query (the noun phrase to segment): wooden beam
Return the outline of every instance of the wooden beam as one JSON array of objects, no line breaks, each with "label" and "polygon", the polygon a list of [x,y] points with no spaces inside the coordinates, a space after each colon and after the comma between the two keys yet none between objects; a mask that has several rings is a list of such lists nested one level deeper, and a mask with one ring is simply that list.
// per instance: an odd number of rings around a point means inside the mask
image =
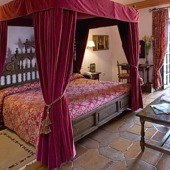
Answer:
[{"label": "wooden beam", "polygon": [[140,9],[154,6],[164,5],[168,5],[169,4],[170,6],[170,0],[146,0],[144,1],[138,2],[130,4],[128,4],[128,6],[132,6],[138,8],[136,9]]}]

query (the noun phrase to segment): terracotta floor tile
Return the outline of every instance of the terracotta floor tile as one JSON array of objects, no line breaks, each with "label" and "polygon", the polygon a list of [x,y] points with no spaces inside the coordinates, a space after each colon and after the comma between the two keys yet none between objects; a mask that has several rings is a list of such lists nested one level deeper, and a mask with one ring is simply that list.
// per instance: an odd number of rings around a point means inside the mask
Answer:
[{"label": "terracotta floor tile", "polygon": [[124,151],[128,150],[128,149],[132,143],[132,142],[126,139],[122,138],[120,138],[116,139],[113,143],[110,144],[110,148],[111,147],[119,151],[125,152]]},{"label": "terracotta floor tile", "polygon": [[125,122],[134,122],[134,119],[138,119],[136,116],[135,112],[128,111],[128,112],[123,115],[123,117],[122,117]]},{"label": "terracotta floor tile", "polygon": [[148,139],[152,138],[152,136],[154,136],[157,131],[154,127],[152,128],[148,128],[145,132],[145,138]]},{"label": "terracotta floor tile", "polygon": [[119,133],[113,133],[100,129],[96,131],[88,136],[90,138],[99,142],[99,146],[102,147],[107,146],[113,141],[119,137]]},{"label": "terracotta floor tile", "polygon": [[167,132],[169,129],[169,127],[163,126],[157,126],[158,131],[159,131],[163,133],[167,133]]},{"label": "terracotta floor tile", "polygon": [[152,149],[146,148],[145,149],[145,150],[142,154],[140,158],[140,160],[142,160],[154,166],[156,166],[158,162],[162,156],[163,154],[160,152]]},{"label": "terracotta floor tile", "polygon": [[72,170],[73,166],[73,162],[70,161],[70,162],[63,164],[60,169],[63,170]]},{"label": "terracotta floor tile", "polygon": [[99,170],[105,167],[106,166],[111,162],[111,160],[98,154],[98,151],[96,150],[90,150],[88,153],[84,154],[81,158],[74,161],[74,168],[84,168],[86,170]]},{"label": "terracotta floor tile", "polygon": [[83,164],[84,166],[87,162],[91,161],[92,158],[96,157],[96,155],[100,155],[99,154],[97,149],[90,149],[90,150],[80,157],[79,157],[75,160],[73,161],[74,165],[74,167],[83,167]]},{"label": "terracotta floor tile", "polygon": [[126,130],[134,125],[134,122],[126,122],[121,126],[119,127],[119,131],[128,131]]},{"label": "terracotta floor tile", "polygon": [[123,125],[124,123],[123,119],[119,118],[121,119],[115,120],[117,121],[112,121],[105,125],[100,128],[103,129],[107,131],[114,132],[118,132],[119,131],[119,127]]},{"label": "terracotta floor tile", "polygon": [[[129,132],[139,135],[141,134],[141,126],[134,124],[136,125],[134,125],[127,130]],[[145,127],[145,129],[146,129],[146,128]]]},{"label": "terracotta floor tile", "polygon": [[86,137],[86,138],[81,139],[83,140],[78,141],[78,145],[79,144],[82,146],[86,147],[88,149],[95,149],[99,148],[99,142],[96,141],[92,139]]},{"label": "terracotta floor tile", "polygon": [[120,132],[120,137],[127,139],[132,142],[135,142],[140,140],[140,135],[135,134],[130,132]]},{"label": "terracotta floor tile", "polygon": [[104,167],[106,168],[102,170],[126,170],[126,162],[124,161],[114,161],[114,163],[113,161],[109,167]]},{"label": "terracotta floor tile", "polygon": [[125,170],[157,170],[155,166],[154,168],[154,166],[147,163],[141,160],[135,159],[130,159],[132,160],[127,160],[127,169]]},{"label": "terracotta floor tile", "polygon": [[157,170],[170,170],[170,155],[167,155],[165,153],[159,161],[156,167],[157,167]]},{"label": "terracotta floor tile", "polygon": [[125,152],[124,153],[126,159],[130,159],[135,158],[140,154],[141,150],[140,146],[140,142],[135,142],[137,143],[133,143],[127,151]]},{"label": "terracotta floor tile", "polygon": [[112,160],[113,161],[120,161],[125,160],[124,154],[120,151],[114,149],[110,147],[103,147],[99,149],[99,154],[108,158]]},{"label": "terracotta floor tile", "polygon": [[154,140],[160,142],[164,136],[165,134],[166,133],[162,133],[158,131],[152,138],[152,140]]},{"label": "terracotta floor tile", "polygon": [[76,155],[74,159],[75,159],[80,156],[84,154],[84,153],[88,151],[86,148],[78,144],[76,144]]},{"label": "terracotta floor tile", "polygon": [[137,118],[139,119],[135,119],[134,122],[135,124],[140,126],[141,125],[139,117]]}]

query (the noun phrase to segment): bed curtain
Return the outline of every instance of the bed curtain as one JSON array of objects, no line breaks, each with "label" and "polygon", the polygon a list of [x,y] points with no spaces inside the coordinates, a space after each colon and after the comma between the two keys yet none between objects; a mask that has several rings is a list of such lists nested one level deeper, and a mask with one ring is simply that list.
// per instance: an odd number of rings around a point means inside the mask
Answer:
[{"label": "bed curtain", "polygon": [[7,29],[8,31],[7,23],[5,20],[4,22],[0,22],[0,75],[1,75],[4,68],[5,59],[6,59],[7,44]]},{"label": "bed curtain", "polygon": [[[33,14],[33,19],[35,35],[36,55],[40,78],[43,96],[46,104],[50,104],[54,101],[64,93],[69,81],[72,71],[73,51],[74,37],[76,25],[76,12],[60,9],[51,9],[49,10],[40,12]],[[48,135],[41,134],[39,140],[37,158],[44,165],[49,165],[48,169],[52,169],[56,167],[60,167],[61,163],[69,160],[74,157],[75,153],[72,127],[68,109],[67,100],[65,95],[57,102],[52,105],[50,109],[51,131]],[[47,112],[45,107],[43,115],[43,121],[45,119]]]},{"label": "bed curtain", "polygon": [[75,43],[76,41],[75,47],[76,47],[75,51],[76,49],[75,55],[76,53],[75,60],[75,66],[74,64],[75,73],[80,73],[81,68],[82,66],[84,55],[84,54],[86,47],[89,31],[89,28],[86,24],[86,26],[81,22],[77,21],[76,32]]},{"label": "bed curtain", "polygon": [[131,89],[132,92],[131,93],[132,100],[131,109],[134,111],[140,108],[143,108],[142,95],[141,89],[139,81],[138,62],[138,57],[135,56],[139,56],[139,38],[138,40],[139,35],[138,28],[138,24],[134,23],[119,22],[118,26],[123,48],[129,65],[130,65],[130,80],[132,88]]}]

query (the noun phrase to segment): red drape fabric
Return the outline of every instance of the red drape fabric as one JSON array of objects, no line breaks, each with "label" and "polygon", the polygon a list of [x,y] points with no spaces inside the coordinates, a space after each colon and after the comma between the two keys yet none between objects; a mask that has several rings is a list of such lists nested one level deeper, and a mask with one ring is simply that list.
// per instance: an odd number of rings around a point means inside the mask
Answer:
[{"label": "red drape fabric", "polygon": [[[72,73],[72,65],[74,49],[74,40],[76,25],[76,12],[60,9],[50,9],[50,10],[37,13],[33,14],[33,20],[35,32],[36,55],[42,90],[43,96],[46,104],[49,104],[62,95],[67,87],[70,77]],[[48,169],[52,169],[58,167],[60,167],[61,163],[68,161],[75,155],[73,136],[72,127],[68,110],[67,99],[65,94],[64,97],[60,100],[51,106],[50,112],[51,128],[51,133],[46,135],[41,134],[39,139],[38,148],[37,160],[41,161],[42,165],[48,165]],[[41,118],[45,118],[46,114],[46,108]]]},{"label": "red drape fabric", "polygon": [[139,80],[138,64],[139,56],[139,40],[138,25],[137,23],[133,23],[119,22],[118,26],[123,48],[128,62],[130,66],[130,74],[131,92],[131,107],[133,111],[134,111],[140,108],[143,108],[142,94],[140,85]]},{"label": "red drape fabric", "polygon": [[[5,20],[4,22],[0,22],[0,75],[2,74],[3,70],[6,57],[7,43],[7,23]],[[3,117],[0,113],[0,122],[4,121],[3,120]]]},{"label": "red drape fabric", "polygon": [[6,57],[7,45],[7,23],[5,20],[4,22],[0,22],[0,75],[1,75],[3,70]]},{"label": "red drape fabric", "polygon": [[[2,6],[0,6],[0,21],[2,21],[20,17],[28,15],[36,12],[50,9],[55,8],[59,8],[71,10],[84,14],[88,14],[95,16],[99,16],[101,17],[115,19],[124,21],[129,22],[138,22],[138,17],[139,17],[137,9],[131,7],[125,6],[115,2],[108,0],[104,0],[100,1],[98,0],[69,0],[41,0],[41,4],[39,0],[14,0],[9,3]],[[85,17],[89,17],[89,15],[88,16]]]},{"label": "red drape fabric", "polygon": [[168,9],[161,9],[157,11],[153,11],[152,16],[152,20],[153,20],[152,24],[153,40],[153,72],[154,88],[156,89],[160,89],[162,86],[162,78],[161,73],[160,71],[164,62],[164,59],[167,46],[168,38]]},{"label": "red drape fabric", "polygon": [[74,68],[76,73],[80,73],[81,68],[84,56],[84,54],[86,47],[88,36],[89,30],[88,26],[87,26],[81,22],[77,22],[76,33],[76,57],[75,64]]}]

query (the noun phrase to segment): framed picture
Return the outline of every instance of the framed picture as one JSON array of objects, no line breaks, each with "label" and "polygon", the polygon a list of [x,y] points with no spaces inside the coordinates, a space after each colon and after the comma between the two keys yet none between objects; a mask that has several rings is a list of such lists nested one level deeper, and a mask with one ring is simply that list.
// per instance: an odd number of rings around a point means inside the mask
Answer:
[{"label": "framed picture", "polygon": [[90,72],[94,73],[95,71],[96,73],[95,64],[96,63],[92,63],[91,65],[90,63]]},{"label": "framed picture", "polygon": [[109,48],[109,36],[107,35],[93,35],[93,40],[95,44],[95,47],[93,47],[93,51],[102,50],[108,50]]},{"label": "framed picture", "polygon": [[145,42],[142,40],[140,40],[139,53],[139,58],[145,58]]}]

